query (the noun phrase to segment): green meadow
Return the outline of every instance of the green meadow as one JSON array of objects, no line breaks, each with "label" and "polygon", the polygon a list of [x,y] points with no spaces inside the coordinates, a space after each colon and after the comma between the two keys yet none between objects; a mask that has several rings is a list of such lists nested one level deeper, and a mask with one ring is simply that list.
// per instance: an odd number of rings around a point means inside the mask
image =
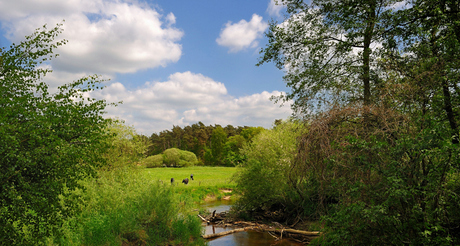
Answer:
[{"label": "green meadow", "polygon": [[[188,245],[202,245],[206,243],[201,238],[201,222],[193,211],[208,197],[219,199],[224,196],[223,189],[233,189],[235,185],[231,178],[238,168],[224,167],[187,167],[185,168],[130,168],[113,171],[101,172],[98,178],[84,181],[85,190],[80,192],[82,203],[75,216],[65,222],[59,233],[48,239],[46,245]],[[188,185],[181,183],[182,179],[189,177],[193,173],[195,180],[190,180]],[[174,184],[170,183],[171,178],[175,179]]]},{"label": "green meadow", "polygon": [[[232,189],[236,186],[233,177],[237,169],[236,167],[218,167],[196,166],[191,167],[177,168],[149,168],[141,170],[142,178],[146,180],[149,179],[153,181],[161,183],[166,186],[171,186],[180,201],[187,199],[191,199],[193,202],[198,203],[203,202],[206,197],[214,197],[218,199],[222,198],[224,194],[221,190],[226,189]],[[187,177],[190,182],[186,185],[181,181]],[[190,176],[192,173],[195,180],[191,180]],[[171,178],[174,178],[174,182],[171,185]]]},{"label": "green meadow", "polygon": [[[232,178],[236,171],[236,167],[215,167],[197,166],[192,167],[178,168],[148,168],[141,171],[144,178],[149,179],[160,181],[166,183],[170,183],[171,178],[175,178],[174,182],[175,186],[192,187],[200,186],[216,188],[222,189],[225,188],[233,188],[235,185]],[[186,178],[190,179],[188,185],[183,184],[182,180]],[[194,181],[189,178],[192,173],[194,177]]]}]

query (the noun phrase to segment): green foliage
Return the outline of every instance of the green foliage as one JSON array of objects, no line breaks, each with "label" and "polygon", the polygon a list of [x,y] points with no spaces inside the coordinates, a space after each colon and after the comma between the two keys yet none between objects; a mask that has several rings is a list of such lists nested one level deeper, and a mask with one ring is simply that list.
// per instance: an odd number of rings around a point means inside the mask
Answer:
[{"label": "green foliage", "polygon": [[212,158],[208,158],[212,161],[204,164],[211,165],[222,165],[223,163],[223,152],[224,146],[227,140],[227,135],[222,127],[218,126],[212,131],[210,143],[211,147],[210,147]]},{"label": "green foliage", "polygon": [[94,167],[104,163],[103,155],[107,148],[107,136],[104,131],[110,121],[102,118],[106,102],[84,97],[86,93],[99,88],[100,79],[96,76],[86,77],[59,87],[57,93],[49,94],[48,85],[41,80],[50,70],[37,67],[42,63],[55,57],[52,52],[59,46],[65,44],[66,40],[53,41],[61,31],[59,25],[51,30],[39,29],[18,44],[13,45],[8,49],[1,49],[0,80],[0,167],[2,171],[0,175],[0,240],[3,244],[14,245],[35,244],[56,229],[71,213],[75,204],[69,203],[63,206],[61,198],[65,200],[79,185],[78,181],[94,173]]},{"label": "green foliage", "polygon": [[118,120],[112,122],[106,129],[107,135],[110,137],[106,140],[110,148],[104,155],[107,161],[109,167],[115,167],[128,164],[133,165],[145,156],[148,146],[148,140],[137,134],[134,128],[129,126],[125,125],[123,121]]},{"label": "green foliage", "polygon": [[355,2],[351,1],[314,0],[315,1],[281,0],[280,2],[287,7],[288,18],[282,23],[271,23],[267,35],[269,42],[266,48],[261,51],[262,56],[258,65],[272,61],[280,69],[286,72],[284,79],[291,92],[276,99],[286,101],[294,99],[293,108],[299,112],[307,114],[315,107],[321,110],[324,102],[345,103],[360,101],[367,105],[373,100],[380,82],[380,75],[378,67],[374,65],[380,54],[378,47],[375,43],[382,42],[385,29],[383,25],[388,23],[393,11],[391,6],[399,0],[387,0],[379,1],[367,0]]},{"label": "green foliage", "polygon": [[235,135],[228,138],[226,144],[225,142],[224,151],[224,162],[225,166],[235,166],[240,165],[244,161],[245,157],[240,151],[243,147],[243,146],[246,142],[245,138],[243,136],[239,135]]},{"label": "green foliage", "polygon": [[59,235],[55,236],[50,244],[69,245],[159,245],[173,244],[184,245],[203,245],[204,243],[201,237],[201,223],[199,219],[189,213],[190,207],[181,207],[173,189],[168,185],[163,185],[155,179],[145,177],[140,173],[141,169],[132,169],[125,168],[101,173],[99,178],[84,181],[85,192],[81,194],[85,202],[78,215],[66,221]]},{"label": "green foliage", "polygon": [[205,126],[201,121],[192,125],[182,128],[178,126],[173,126],[172,130],[165,130],[158,133],[153,133],[149,138],[151,145],[149,146],[148,155],[153,155],[162,153],[165,150],[171,148],[176,148],[189,151],[194,153],[200,161],[204,160],[205,149],[211,147],[211,137],[213,130],[219,127],[223,129],[227,136],[232,136],[240,134],[242,130],[249,127],[234,127],[230,125],[223,127],[216,125]]},{"label": "green foliage", "polygon": [[251,142],[254,137],[265,130],[265,128],[261,127],[249,127],[242,130],[240,135],[244,137],[245,138],[247,142]]},{"label": "green foliage", "polygon": [[159,155],[150,156],[142,160],[142,164],[146,167],[149,168],[162,167],[164,162],[164,158],[162,154],[157,154]]},{"label": "green foliage", "polygon": [[292,206],[296,199],[296,195],[292,193],[288,179],[288,173],[292,164],[297,145],[296,140],[305,129],[302,124],[294,121],[286,121],[270,130],[265,130],[261,132],[252,139],[252,144],[245,146],[242,151],[246,158],[245,162],[241,165],[241,169],[236,176],[237,190],[241,197],[238,201],[238,207],[243,210],[249,211],[254,210],[284,209]]},{"label": "green foliage", "polygon": [[191,152],[182,150],[175,148],[165,150],[162,154],[151,156],[146,158],[141,161],[143,165],[149,168],[166,166],[171,167],[184,167],[193,166],[199,164],[199,162],[195,154]]},{"label": "green foliage", "polygon": [[168,149],[163,152],[164,162],[165,165],[170,166],[178,166],[179,164],[180,159],[181,155],[180,150],[176,148],[170,148],[172,149]]},{"label": "green foliage", "polygon": [[180,155],[179,166],[183,167],[192,166],[198,163],[198,160],[195,154],[191,152],[187,151],[180,151]]},{"label": "green foliage", "polygon": [[[452,188],[448,188],[448,177],[454,173],[458,173],[459,154],[460,150],[458,145],[452,144],[447,124],[438,122],[434,119],[426,118],[413,121],[387,109],[366,108],[367,115],[356,108],[346,108],[331,112],[312,122],[308,133],[303,136],[299,148],[303,150],[289,178],[298,183],[299,193],[308,193],[312,187],[318,191],[318,206],[328,231],[319,243],[329,245],[357,244],[374,245],[383,241],[391,245],[409,244],[414,245],[449,245],[459,240],[454,223],[458,220],[458,214],[448,212],[458,201],[458,195],[453,195]],[[422,121],[424,128],[420,129],[417,124]],[[385,126],[384,131],[378,126]]]},{"label": "green foliage", "polygon": [[219,165],[230,166],[234,166],[243,161],[244,157],[240,152],[243,142],[250,142],[253,137],[265,129],[262,127],[234,127],[230,125],[223,127],[219,125],[210,126],[206,126],[201,122],[182,128],[174,125],[172,130],[167,130],[163,131],[158,134],[155,133],[149,138],[150,144],[146,155],[152,155],[159,154],[168,149],[173,148],[193,152],[196,156],[200,165],[205,164],[211,166]]}]

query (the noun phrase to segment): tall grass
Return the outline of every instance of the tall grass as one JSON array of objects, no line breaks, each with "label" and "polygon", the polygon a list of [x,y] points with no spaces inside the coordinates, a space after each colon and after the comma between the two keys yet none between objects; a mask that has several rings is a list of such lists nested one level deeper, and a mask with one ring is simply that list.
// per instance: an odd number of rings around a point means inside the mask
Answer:
[{"label": "tall grass", "polygon": [[116,171],[102,172],[99,178],[85,181],[86,190],[81,193],[84,202],[78,214],[66,222],[60,234],[49,240],[49,245],[167,245],[203,245],[204,241],[200,237],[202,228],[197,217],[189,213],[191,202],[187,202],[187,197],[177,198],[171,185],[163,184],[157,180],[146,178],[140,171],[131,169],[124,169]]}]

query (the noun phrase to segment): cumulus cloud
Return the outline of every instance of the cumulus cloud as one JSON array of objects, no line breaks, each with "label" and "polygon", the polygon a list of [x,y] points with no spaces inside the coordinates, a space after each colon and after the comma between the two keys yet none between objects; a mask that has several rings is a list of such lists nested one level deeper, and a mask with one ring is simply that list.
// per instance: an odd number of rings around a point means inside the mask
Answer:
[{"label": "cumulus cloud", "polygon": [[65,20],[63,27],[64,31],[59,37],[69,40],[68,44],[58,50],[60,57],[59,62],[52,63],[53,69],[75,73],[85,72],[94,73],[132,73],[144,69],[159,67],[178,61],[182,53],[182,46],[178,43],[183,35],[182,31],[173,27],[175,23],[175,16],[171,12],[164,17],[153,8],[145,4],[137,4],[118,1],[86,0],[72,0],[68,1],[52,0],[20,0],[16,1],[0,1],[0,18],[3,22],[3,28],[7,30],[8,37],[12,42],[22,40],[24,36],[30,34],[36,28],[46,23],[51,26]]},{"label": "cumulus cloud", "polygon": [[216,41],[219,45],[224,46],[229,48],[229,52],[237,52],[250,47],[253,48],[258,46],[258,42],[257,39],[261,38],[263,33],[268,27],[268,23],[263,21],[262,17],[254,13],[250,21],[242,20],[237,23],[227,22],[225,26],[221,31],[219,38],[216,39]]},{"label": "cumulus cloud", "polygon": [[277,4],[276,0],[270,0],[267,8],[267,12],[268,12],[270,16],[280,17],[281,16],[281,12],[285,7],[280,2],[280,0]]},{"label": "cumulus cloud", "polygon": [[89,96],[113,102],[123,100],[123,104],[108,109],[108,116],[124,119],[128,124],[133,125],[140,132],[147,135],[170,128],[174,125],[184,126],[191,125],[200,121],[208,125],[215,124],[227,125],[229,124],[243,126],[241,125],[270,127],[275,119],[284,119],[290,116],[292,112],[289,104],[281,107],[268,99],[273,95],[278,95],[282,92],[264,92],[243,97],[235,98],[227,94],[227,90],[223,84],[203,75],[189,72],[171,74],[167,81],[147,82],[141,87],[130,90],[120,83],[114,82],[102,91],[92,92]]}]

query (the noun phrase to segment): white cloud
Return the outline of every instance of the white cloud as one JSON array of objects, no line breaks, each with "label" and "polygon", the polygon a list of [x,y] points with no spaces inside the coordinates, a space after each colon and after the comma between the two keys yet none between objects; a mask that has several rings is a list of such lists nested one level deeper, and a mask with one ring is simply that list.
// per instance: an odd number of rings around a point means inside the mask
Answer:
[{"label": "white cloud", "polygon": [[183,32],[173,27],[175,20],[174,14],[170,13],[165,16],[160,15],[156,10],[144,4],[125,3],[120,1],[82,0],[63,1],[59,0],[21,0],[17,1],[0,1],[0,14],[4,29],[8,30],[8,38],[12,41],[22,40],[24,36],[30,34],[36,28],[46,23],[51,27],[65,19],[64,32],[58,37],[69,40],[68,44],[58,49],[60,56],[59,63],[52,63],[54,69],[64,71],[76,73],[82,72],[95,73],[131,73],[144,69],[165,66],[169,63],[178,61],[182,53],[182,47],[178,42],[183,37]]},{"label": "white cloud", "polygon": [[133,125],[139,132],[147,135],[167,129],[171,129],[173,125],[185,126],[194,124],[200,121],[208,125],[214,124],[242,126],[242,125],[270,127],[275,119],[284,119],[291,116],[290,104],[280,107],[268,99],[273,95],[278,95],[282,92],[266,92],[238,98],[234,98],[227,94],[227,90],[223,84],[203,75],[189,72],[172,74],[167,81],[159,82],[147,82],[142,87],[130,90],[117,81],[101,91],[90,93],[93,97],[113,102],[123,100],[123,104],[108,109],[108,116],[124,119],[129,125]]},{"label": "white cloud", "polygon": [[277,0],[270,0],[267,8],[267,12],[268,12],[270,16],[280,17],[281,15],[281,11],[286,7],[280,3],[280,1],[279,0],[277,4],[276,1]]},{"label": "white cloud", "polygon": [[261,16],[254,13],[250,21],[242,20],[237,23],[232,24],[232,22],[225,23],[225,28],[222,29],[219,38],[216,39],[216,41],[219,45],[224,46],[230,48],[229,52],[237,52],[250,47],[253,48],[258,46],[258,42],[257,39],[262,37],[263,32],[267,29],[268,23],[263,21]]}]

